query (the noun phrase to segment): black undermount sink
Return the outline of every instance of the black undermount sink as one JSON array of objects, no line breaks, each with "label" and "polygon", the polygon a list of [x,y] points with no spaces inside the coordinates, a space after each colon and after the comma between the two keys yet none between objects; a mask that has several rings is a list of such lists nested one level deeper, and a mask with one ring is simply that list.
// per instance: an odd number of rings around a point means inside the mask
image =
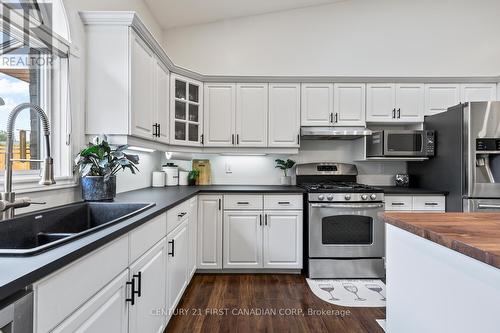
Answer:
[{"label": "black undermount sink", "polygon": [[23,215],[9,220],[0,221],[0,256],[30,256],[102,229],[124,220],[152,207],[155,203],[126,203],[104,202],[82,202]]}]

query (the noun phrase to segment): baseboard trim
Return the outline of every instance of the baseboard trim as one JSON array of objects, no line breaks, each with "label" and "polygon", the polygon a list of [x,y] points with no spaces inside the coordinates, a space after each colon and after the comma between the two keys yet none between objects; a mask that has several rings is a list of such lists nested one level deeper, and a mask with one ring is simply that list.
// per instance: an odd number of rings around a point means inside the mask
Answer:
[{"label": "baseboard trim", "polygon": [[294,274],[296,275],[301,274],[302,269],[197,269],[196,272],[197,273],[224,274]]}]

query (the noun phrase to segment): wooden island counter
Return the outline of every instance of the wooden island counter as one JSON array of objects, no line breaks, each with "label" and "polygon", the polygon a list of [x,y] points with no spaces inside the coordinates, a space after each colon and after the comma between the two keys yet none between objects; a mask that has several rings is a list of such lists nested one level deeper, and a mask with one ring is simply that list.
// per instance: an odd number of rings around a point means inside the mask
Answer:
[{"label": "wooden island counter", "polygon": [[382,217],[386,223],[387,313],[387,332],[500,332],[500,234],[500,214],[488,213],[384,213]]}]

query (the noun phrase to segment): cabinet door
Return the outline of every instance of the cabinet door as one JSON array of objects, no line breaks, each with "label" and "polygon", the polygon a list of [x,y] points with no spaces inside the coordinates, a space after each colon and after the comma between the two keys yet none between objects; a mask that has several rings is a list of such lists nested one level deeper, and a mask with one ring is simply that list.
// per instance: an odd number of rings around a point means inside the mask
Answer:
[{"label": "cabinet door", "polygon": [[210,147],[222,147],[233,146],[235,143],[235,123],[236,101],[236,84],[213,83],[206,83],[204,87],[204,145]]},{"label": "cabinet door", "polygon": [[168,243],[167,246],[168,251],[167,272],[167,284],[168,294],[167,309],[174,310],[178,303],[188,283],[187,275],[188,266],[187,268],[188,256],[188,221],[186,220],[167,236]]},{"label": "cabinet door", "polygon": [[265,216],[264,237],[263,246],[264,268],[300,269],[303,265],[302,255],[303,231],[303,211],[265,211]]},{"label": "cabinet door", "polygon": [[301,85],[301,126],[328,126],[332,125],[333,119],[333,84],[317,84],[305,83]]},{"label": "cabinet door", "polygon": [[237,84],[236,99],[236,144],[241,147],[267,147],[267,130],[268,108],[268,84]]},{"label": "cabinet door", "polygon": [[197,260],[197,243],[198,211],[197,213],[198,207],[198,202],[196,197],[191,199],[190,198],[189,207],[190,207],[188,224],[189,222],[189,246],[188,251],[189,255],[188,266],[188,274],[189,280],[193,276],[196,270]]},{"label": "cabinet door", "polygon": [[460,98],[461,102],[486,101],[493,101],[497,100],[496,91],[496,84],[461,84],[461,94]]},{"label": "cabinet door", "polygon": [[347,83],[343,84],[334,84],[334,126],[365,126],[365,107],[366,103],[365,96],[365,84],[352,84]]},{"label": "cabinet door", "polygon": [[261,211],[224,211],[224,227],[223,231],[224,239],[223,248],[224,268],[262,268],[262,237],[263,217]]},{"label": "cabinet door", "polygon": [[165,328],[166,323],[166,319],[164,315],[152,315],[151,311],[157,309],[166,309],[166,296],[167,298],[166,285],[167,278],[166,267],[167,261],[166,254],[166,241],[164,237],[163,239],[147,252],[133,264],[130,267],[130,279],[134,279],[135,289],[140,293],[135,295],[135,303],[129,307],[129,332],[133,333],[150,332],[162,333]]},{"label": "cabinet door", "polygon": [[202,125],[203,123],[202,102],[203,94],[202,87],[202,83],[176,74],[171,74],[171,104],[170,108],[171,112],[170,128],[171,126],[170,143],[172,144],[188,146],[201,146]]},{"label": "cabinet door", "polygon": [[158,131],[159,135],[156,139],[161,142],[165,143],[169,143],[169,120],[170,119],[169,108],[170,104],[169,99],[169,83],[170,81],[169,76],[169,72],[163,65],[159,60],[156,60],[156,105],[156,122],[159,126]]},{"label": "cabinet door", "polygon": [[446,111],[450,107],[456,105],[460,102],[460,88],[458,84],[425,84],[425,115],[431,115],[440,113]]},{"label": "cabinet door", "polygon": [[198,198],[198,240],[197,249],[198,253],[197,260],[197,269],[222,269],[222,195],[200,195]]},{"label": "cabinet door", "polygon": [[126,300],[127,296],[126,284],[129,274],[127,269],[117,277],[72,314],[52,331],[60,333],[65,332],[87,332],[91,333],[96,332],[111,332],[124,333],[128,332],[128,310],[129,304]]},{"label": "cabinet door", "polygon": [[396,84],[396,120],[399,122],[423,122],[424,118],[424,84]]},{"label": "cabinet door", "polygon": [[133,34],[131,45],[131,108],[130,112],[131,126],[131,134],[140,137],[149,139],[153,139],[153,126],[155,122],[155,115],[154,84],[155,80],[154,71],[155,61],[153,53],[141,39]]},{"label": "cabinet door", "polygon": [[291,148],[299,147],[300,141],[300,84],[269,84],[269,134],[268,147],[289,147]]},{"label": "cabinet door", "polygon": [[390,83],[378,83],[376,84],[367,84],[366,113],[366,122],[393,122],[395,119],[395,85]]}]

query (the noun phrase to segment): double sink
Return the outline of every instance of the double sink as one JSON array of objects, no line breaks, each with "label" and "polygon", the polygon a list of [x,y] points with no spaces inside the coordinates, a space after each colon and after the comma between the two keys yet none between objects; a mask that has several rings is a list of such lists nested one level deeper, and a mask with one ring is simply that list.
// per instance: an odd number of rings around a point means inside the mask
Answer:
[{"label": "double sink", "polygon": [[125,220],[146,210],[155,205],[154,203],[126,203],[104,202],[82,202],[24,215],[0,222],[0,256],[27,256],[34,255],[78,238],[87,235]]}]

